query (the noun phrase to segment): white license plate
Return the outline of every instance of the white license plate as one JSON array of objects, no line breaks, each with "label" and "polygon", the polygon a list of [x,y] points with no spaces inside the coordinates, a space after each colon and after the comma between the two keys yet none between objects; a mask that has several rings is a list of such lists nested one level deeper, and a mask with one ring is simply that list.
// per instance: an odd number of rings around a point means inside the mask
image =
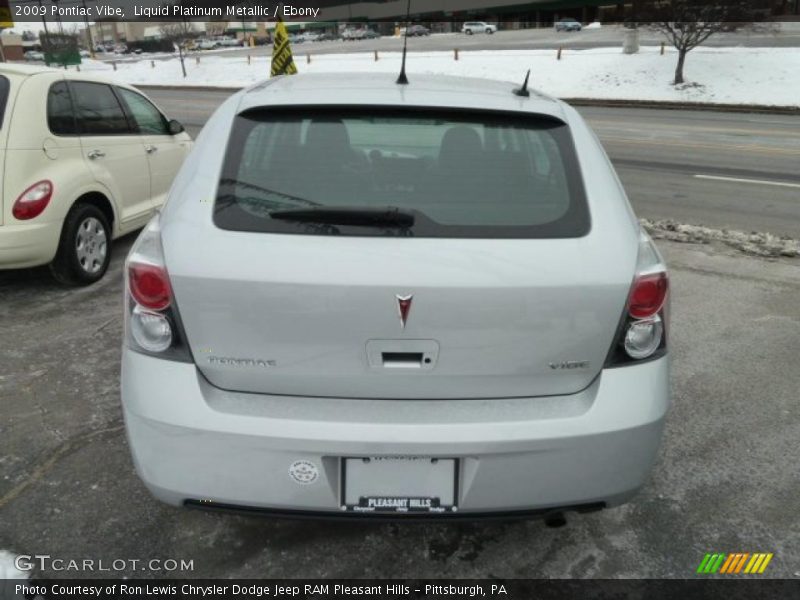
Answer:
[{"label": "white license plate", "polygon": [[408,513],[412,512],[441,513],[456,511],[458,459],[444,458],[394,456],[390,457],[343,458],[341,463],[342,483],[342,496],[341,503],[343,510],[358,512]]}]

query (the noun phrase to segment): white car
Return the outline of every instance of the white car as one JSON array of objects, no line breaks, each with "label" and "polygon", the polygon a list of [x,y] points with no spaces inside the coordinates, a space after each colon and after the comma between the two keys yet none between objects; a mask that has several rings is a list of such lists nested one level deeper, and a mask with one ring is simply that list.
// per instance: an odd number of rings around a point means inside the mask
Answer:
[{"label": "white car", "polygon": [[111,82],[77,72],[18,65],[1,64],[0,69],[0,227],[0,269],[23,268],[49,264],[56,278],[64,283],[89,284],[101,278],[110,260],[112,239],[141,228],[163,203],[173,180],[193,142],[178,121],[170,121],[147,97],[131,86]]},{"label": "white car", "polygon": [[497,31],[497,26],[492,24],[488,24],[484,22],[465,22],[462,27],[462,33],[469,35],[476,33],[481,33],[492,34]]},{"label": "white car", "polygon": [[600,142],[576,110],[557,100],[503,81],[414,74],[407,85],[397,85],[394,74],[332,73],[276,77],[231,96],[210,118],[176,180],[164,209],[142,232],[127,258],[121,393],[128,442],[140,477],[156,497],[174,505],[338,517],[448,518],[532,514],[560,523],[564,512],[597,510],[627,501],[645,484],[658,451],[669,403],[668,275],[662,257],[639,224]]}]

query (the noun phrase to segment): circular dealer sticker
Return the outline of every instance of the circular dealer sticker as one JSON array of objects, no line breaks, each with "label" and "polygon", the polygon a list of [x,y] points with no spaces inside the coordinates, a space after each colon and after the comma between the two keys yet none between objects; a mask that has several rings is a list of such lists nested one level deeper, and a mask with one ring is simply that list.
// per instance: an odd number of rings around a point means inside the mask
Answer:
[{"label": "circular dealer sticker", "polygon": [[317,466],[312,462],[305,460],[298,460],[291,464],[288,471],[291,478],[296,482],[302,484],[310,484],[317,480],[319,473]]}]

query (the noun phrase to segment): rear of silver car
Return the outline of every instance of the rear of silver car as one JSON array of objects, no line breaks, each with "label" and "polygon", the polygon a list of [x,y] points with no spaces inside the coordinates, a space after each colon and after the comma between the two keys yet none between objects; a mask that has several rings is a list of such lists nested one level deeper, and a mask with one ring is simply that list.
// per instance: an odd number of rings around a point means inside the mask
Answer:
[{"label": "rear of silver car", "polygon": [[[595,137],[570,107],[538,100],[515,110],[444,106],[446,95],[435,90],[415,100],[407,95],[357,108],[340,104],[287,106],[249,91],[228,102],[207,125],[179,177],[163,215],[145,230],[128,257],[122,391],[127,432],[139,475],[154,495],[170,504],[360,516],[462,516],[594,509],[625,502],[646,480],[658,448],[668,403],[667,270],[651,241],[639,229],[619,183]],[[275,87],[294,85],[293,98],[302,97],[303,77]],[[227,150],[215,142],[228,137]]]}]

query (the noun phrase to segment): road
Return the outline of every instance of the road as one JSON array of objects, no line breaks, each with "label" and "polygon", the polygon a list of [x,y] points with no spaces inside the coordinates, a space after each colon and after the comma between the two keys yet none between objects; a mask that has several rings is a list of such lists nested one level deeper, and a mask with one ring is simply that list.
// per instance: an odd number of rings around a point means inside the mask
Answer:
[{"label": "road", "polygon": [[[577,50],[622,46],[623,28],[613,25],[597,30],[584,30],[580,32],[559,33],[550,28],[501,31],[493,35],[477,34],[470,36],[460,33],[434,34],[430,36],[409,38],[408,49],[413,52],[452,50],[457,47],[461,50],[508,50],[545,49],[561,47]],[[785,47],[800,47],[800,28],[793,28],[773,33],[750,33],[742,32],[717,34],[705,42],[704,46]],[[300,55],[310,52],[314,54],[335,54],[346,52],[400,51],[403,39],[390,36],[385,36],[371,40],[349,41],[309,42],[293,45],[294,52]],[[250,54],[257,57],[271,53],[272,47],[268,45],[253,48],[213,50],[203,51],[202,55],[240,56]],[[661,34],[643,27],[640,31],[640,43],[644,46],[659,46],[665,38]],[[98,59],[115,61],[142,60],[139,56],[100,54]],[[171,55],[147,57],[158,59],[171,58]]]},{"label": "road", "polygon": [[[673,219],[679,222],[748,231],[761,231],[797,238],[800,234],[800,117],[794,116],[621,108],[581,107],[580,111],[596,131],[617,169],[637,214],[652,219]],[[196,134],[216,107],[229,96],[231,92],[171,90],[143,88],[169,115],[182,121],[192,134]]]}]

